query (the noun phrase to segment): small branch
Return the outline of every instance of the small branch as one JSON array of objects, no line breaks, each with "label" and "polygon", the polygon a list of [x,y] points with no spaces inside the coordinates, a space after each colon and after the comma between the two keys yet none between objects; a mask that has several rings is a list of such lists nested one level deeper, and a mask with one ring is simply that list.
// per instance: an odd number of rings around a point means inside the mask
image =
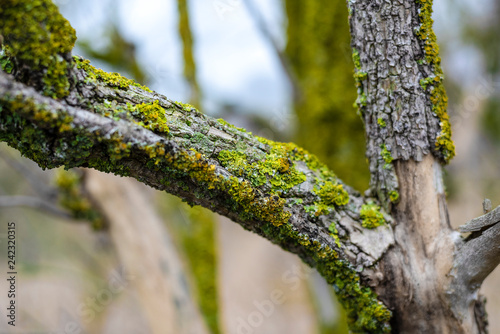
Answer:
[{"label": "small branch", "polygon": [[492,211],[484,215],[474,219],[459,228],[460,232],[473,232],[459,248],[455,256],[453,267],[450,273],[452,279],[448,288],[448,295],[453,312],[461,321],[466,321],[468,312],[467,310],[477,304],[477,298],[471,298],[471,296],[477,296],[477,292],[485,279],[500,263],[500,223],[500,206]]},{"label": "small branch", "polygon": [[59,217],[67,219],[71,219],[72,217],[70,214],[62,210],[56,206],[39,198],[30,196],[0,196],[0,207],[17,207],[21,206],[28,207],[42,211]]},{"label": "small branch", "polygon": [[457,271],[457,274],[462,277],[462,281],[466,284],[471,285],[478,288],[484,280],[496,267],[500,262],[500,224],[496,224],[485,230],[478,236],[467,241],[460,249],[456,257],[454,266]]},{"label": "small branch", "polygon": [[[500,262],[500,223],[500,205],[498,207],[482,216],[476,218],[459,227],[460,232],[465,233],[472,232],[458,252],[455,258],[454,270],[462,283],[474,289],[480,286],[483,281],[495,268]],[[484,205],[484,211],[491,209],[491,205]]]},{"label": "small branch", "polygon": [[32,188],[39,196],[43,198],[47,198],[51,200],[56,198],[57,194],[57,190],[53,188],[41,181],[40,177],[31,170],[25,164],[21,163],[12,157],[5,151],[0,151],[0,158],[4,160],[10,167],[22,175],[28,182]]},{"label": "small branch", "polygon": [[251,16],[253,17],[257,25],[257,27],[263,35],[269,42],[271,46],[278,58],[280,62],[282,68],[287,76],[289,81],[292,88],[293,96],[294,101],[298,101],[302,96],[297,79],[286,54],[282,51],[274,37],[273,37],[259,11],[254,4],[252,0],[243,0],[244,3]]},{"label": "small branch", "polygon": [[482,216],[476,218],[459,227],[460,232],[464,233],[480,231],[490,227],[500,222],[500,205],[498,207]]}]

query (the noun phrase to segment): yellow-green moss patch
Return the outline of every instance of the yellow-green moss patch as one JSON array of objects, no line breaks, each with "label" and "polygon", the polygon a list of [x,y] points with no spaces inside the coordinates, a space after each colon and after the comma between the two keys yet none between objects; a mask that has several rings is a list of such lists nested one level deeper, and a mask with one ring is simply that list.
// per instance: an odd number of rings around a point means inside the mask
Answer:
[{"label": "yellow-green moss patch", "polygon": [[74,59],[79,69],[83,69],[87,75],[87,81],[96,82],[103,82],[112,87],[123,88],[127,88],[130,86],[134,86],[142,89],[148,92],[153,92],[147,87],[139,84],[132,80],[122,76],[120,74],[111,72],[111,73],[106,72],[101,69],[96,68],[91,65],[89,60],[78,58],[80,57],[75,56]]},{"label": "yellow-green moss patch", "polygon": [[385,223],[385,219],[383,215],[380,211],[380,207],[372,203],[363,204],[361,209],[360,214],[362,221],[362,226],[366,228],[371,229],[375,228]]},{"label": "yellow-green moss patch", "polygon": [[447,113],[447,107],[448,101],[445,89],[442,81],[444,77],[441,65],[441,59],[439,56],[439,48],[436,37],[432,27],[433,23],[432,17],[432,0],[416,0],[420,6],[419,11],[419,17],[421,24],[419,29],[416,35],[424,42],[425,62],[433,68],[434,76],[422,79],[420,83],[423,89],[429,91],[430,86],[430,98],[432,105],[432,110],[440,120],[441,132],[437,137],[435,143],[436,149],[440,152],[445,163],[447,163],[455,156],[455,149],[454,144],[451,138],[451,126],[449,122],[449,117]]},{"label": "yellow-green moss patch", "polygon": [[72,50],[76,39],[76,33],[69,23],[59,12],[57,7],[49,0],[3,0],[0,9],[0,32],[5,40],[7,55],[14,57],[17,61],[33,70],[42,72],[43,91],[45,95],[60,98],[66,96],[69,92],[70,83],[67,74],[69,64],[63,57]]},{"label": "yellow-green moss patch", "polygon": [[131,111],[132,115],[142,120],[137,123],[145,128],[150,130],[164,133],[168,133],[169,129],[167,125],[167,120],[164,108],[159,105],[159,101],[157,100],[152,103],[144,103],[133,106],[129,105],[129,110]]}]

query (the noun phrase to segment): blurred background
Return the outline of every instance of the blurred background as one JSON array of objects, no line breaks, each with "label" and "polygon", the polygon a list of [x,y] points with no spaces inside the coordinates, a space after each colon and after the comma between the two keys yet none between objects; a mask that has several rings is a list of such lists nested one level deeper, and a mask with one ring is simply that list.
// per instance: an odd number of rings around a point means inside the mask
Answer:
[{"label": "blurred background", "polygon": [[[294,256],[237,225],[202,208],[192,208],[175,197],[149,189],[140,183],[91,171],[43,171],[0,142],[0,222],[0,246],[6,254],[7,221],[15,221],[17,228],[18,307],[16,328],[7,325],[5,298],[0,299],[0,333],[210,333],[214,334],[347,333],[344,315],[328,285]],[[221,118],[269,139],[295,142],[319,156],[347,183],[362,191],[367,188],[369,177],[365,158],[363,125],[352,105],[356,98],[345,2],[274,0],[87,0],[59,0],[55,3],[77,31],[78,40],[74,53],[90,59],[94,66],[128,76],[173,100],[190,102],[208,115]],[[500,0],[435,0],[435,29],[441,49],[457,155],[445,170],[451,222],[455,227],[482,214],[481,201],[487,196],[496,208],[500,203],[500,9]],[[498,268],[487,280],[481,291],[487,298],[491,333],[500,333],[500,272]],[[0,257],[0,268],[6,268],[7,255]],[[5,279],[1,279],[0,291],[8,291]]]}]

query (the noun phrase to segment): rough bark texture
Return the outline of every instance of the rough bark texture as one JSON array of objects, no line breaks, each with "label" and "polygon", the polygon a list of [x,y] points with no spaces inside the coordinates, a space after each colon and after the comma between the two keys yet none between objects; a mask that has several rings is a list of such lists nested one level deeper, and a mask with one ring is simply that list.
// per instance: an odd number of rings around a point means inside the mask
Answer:
[{"label": "rough bark texture", "polygon": [[392,159],[397,159],[421,161],[424,156],[432,152],[439,158],[444,158],[443,153],[437,150],[436,140],[441,131],[440,120],[434,109],[430,96],[423,81],[427,78],[439,78],[433,76],[436,70],[435,65],[426,59],[425,45],[416,32],[422,24],[419,17],[420,6],[414,1],[362,1],[349,1],[353,57],[356,69],[355,76],[358,83],[358,98],[357,103],[365,123],[367,138],[367,155],[370,161],[370,170],[372,177],[372,187],[376,189],[381,200],[396,202],[398,189],[396,173],[391,165]]},{"label": "rough bark texture", "polygon": [[[478,333],[485,327],[481,319],[474,318],[474,307],[465,307],[465,303],[458,303],[455,308],[449,308],[455,293],[448,288],[450,284],[467,285],[464,280],[454,280],[448,275],[454,264],[454,253],[461,242],[457,233],[451,230],[448,218],[440,162],[447,162],[454,154],[454,150],[446,110],[447,99],[442,84],[443,79],[435,36],[432,30],[432,1],[378,1],[358,0],[349,2],[350,19],[353,53],[358,91],[357,103],[365,123],[367,138],[367,150],[372,178],[371,189],[391,212],[396,224],[394,229],[395,245],[380,262],[385,275],[383,283],[375,289],[389,308],[395,310],[391,324],[395,332],[408,333]],[[468,293],[469,305],[480,303],[476,294]]]}]

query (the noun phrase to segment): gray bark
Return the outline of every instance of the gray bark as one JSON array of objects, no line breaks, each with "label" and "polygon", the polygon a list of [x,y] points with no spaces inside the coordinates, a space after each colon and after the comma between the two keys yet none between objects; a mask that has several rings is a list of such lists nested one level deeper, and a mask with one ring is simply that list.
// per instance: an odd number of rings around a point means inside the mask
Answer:
[{"label": "gray bark", "polygon": [[[465,274],[470,263],[464,264],[463,258],[471,255],[457,250],[465,243],[450,227],[446,204],[440,163],[445,162],[453,154],[438,149],[437,139],[446,126],[446,116],[438,117],[438,108],[446,107],[446,98],[441,82],[442,76],[435,37],[431,29],[430,7],[423,8],[431,2],[349,0],[351,34],[359,96],[358,103],[366,128],[367,138],[367,153],[372,177],[371,189],[390,210],[396,224],[394,228],[395,246],[390,249],[380,262],[385,279],[375,290],[390,309],[395,310],[391,324],[394,331],[404,333],[475,333],[484,332],[486,325],[483,317],[477,317],[477,309],[482,307],[476,290],[486,275],[481,275],[472,289],[468,289],[470,278]],[[497,247],[497,235],[492,232],[481,239],[489,242],[482,247],[492,253]],[[475,267],[484,267],[485,259],[478,254]],[[399,191],[399,199],[390,201],[390,192]],[[472,240],[465,244],[475,249]],[[457,271],[465,271],[464,275],[452,274]],[[423,38],[422,27],[426,29]],[[442,100],[436,103],[436,96]]]}]

